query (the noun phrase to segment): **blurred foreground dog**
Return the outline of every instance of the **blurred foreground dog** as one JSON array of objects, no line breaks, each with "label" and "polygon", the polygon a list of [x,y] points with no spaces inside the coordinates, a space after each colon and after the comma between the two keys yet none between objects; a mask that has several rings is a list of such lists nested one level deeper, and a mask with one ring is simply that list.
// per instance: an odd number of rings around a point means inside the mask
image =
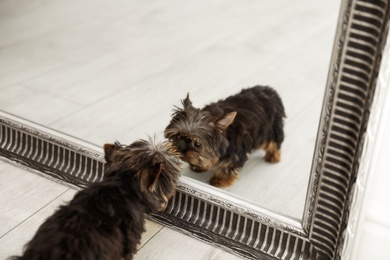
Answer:
[{"label": "blurred foreground dog", "polygon": [[193,107],[188,95],[182,102],[184,108],[175,108],[171,121],[165,130],[165,137],[170,139],[178,148],[182,155],[182,159],[190,164],[190,168],[196,172],[204,172],[214,167],[213,174],[210,180],[210,184],[217,187],[227,187],[233,184],[238,177],[239,170],[247,160],[250,152],[255,149],[262,148],[266,153],[264,159],[269,162],[279,162],[281,145],[284,139],[284,133],[283,129],[285,113],[281,99],[274,89],[264,86],[257,86],[250,88],[244,89],[238,94],[208,105],[202,109]]},{"label": "blurred foreground dog", "polygon": [[180,159],[176,150],[169,142],[155,144],[143,140],[139,140],[126,147],[118,143],[104,145],[105,159],[105,176],[103,181],[93,184],[89,187],[78,192],[68,204],[61,207],[41,225],[33,238],[27,245],[22,256],[12,259],[41,260],[48,260],[105,259],[109,260],[118,259],[132,259],[144,229],[145,218],[144,213],[156,212],[164,208],[170,197],[174,194],[181,167]]}]

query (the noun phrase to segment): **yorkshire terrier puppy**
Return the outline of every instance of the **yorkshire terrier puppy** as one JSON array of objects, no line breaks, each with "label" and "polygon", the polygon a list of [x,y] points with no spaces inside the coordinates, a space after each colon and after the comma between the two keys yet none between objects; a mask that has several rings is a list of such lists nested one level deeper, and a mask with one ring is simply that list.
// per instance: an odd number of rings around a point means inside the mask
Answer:
[{"label": "yorkshire terrier puppy", "polygon": [[240,93],[206,106],[202,109],[193,107],[188,95],[182,102],[183,108],[175,108],[171,121],[164,131],[165,137],[172,141],[179,151],[183,160],[189,163],[191,169],[196,172],[204,172],[214,167],[212,176],[208,183],[217,187],[227,187],[233,184],[238,177],[239,170],[247,160],[250,152],[255,149],[264,149],[266,153],[264,159],[269,162],[280,162],[280,150],[284,137],[283,129],[285,114],[281,99],[275,90],[266,86],[256,86],[251,88],[243,89]]},{"label": "yorkshire terrier puppy", "polygon": [[168,142],[155,144],[140,139],[128,146],[123,146],[118,143],[104,145],[105,159],[105,176],[103,180],[88,187],[76,193],[73,199],[66,205],[62,206],[40,226],[34,237],[26,246],[23,255],[12,259],[36,260],[41,259],[65,260],[86,259],[132,259],[144,229],[145,218],[144,213],[156,212],[163,209],[170,198],[174,193],[181,169],[181,163],[179,155],[175,147]]}]

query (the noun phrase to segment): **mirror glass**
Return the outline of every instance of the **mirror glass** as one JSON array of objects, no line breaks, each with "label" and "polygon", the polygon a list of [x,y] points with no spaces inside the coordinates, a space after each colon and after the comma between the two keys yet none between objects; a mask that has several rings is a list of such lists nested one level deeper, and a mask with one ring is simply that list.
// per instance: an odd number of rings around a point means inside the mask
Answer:
[{"label": "mirror glass", "polygon": [[[298,219],[302,216],[322,103],[338,16],[339,1],[331,0],[312,1],[308,0],[282,1],[261,0],[195,1],[166,0],[162,1],[108,1],[83,0],[79,1],[24,2],[0,1],[0,102],[0,109],[4,111],[97,145],[101,147],[105,143],[117,140],[127,145],[136,139],[155,135],[161,140],[174,106],[181,106],[181,100],[189,93],[194,106],[200,108],[209,103],[239,92],[242,88],[258,85],[269,85],[279,93],[284,103],[287,116],[285,123],[285,139],[281,151],[281,162],[273,165],[262,160],[264,151],[254,151],[240,173],[239,180],[225,191],[273,211]],[[186,166],[183,175],[205,183],[204,187],[211,187],[207,183],[211,173],[193,173]]]}]

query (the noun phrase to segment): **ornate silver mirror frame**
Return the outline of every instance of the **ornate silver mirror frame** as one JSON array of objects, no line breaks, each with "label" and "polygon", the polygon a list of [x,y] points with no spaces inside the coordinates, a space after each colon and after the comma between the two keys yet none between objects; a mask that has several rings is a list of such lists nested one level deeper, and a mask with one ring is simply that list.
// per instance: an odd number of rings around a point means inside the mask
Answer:
[{"label": "ornate silver mirror frame", "polygon": [[[369,158],[367,133],[369,118],[373,117],[380,103],[378,96],[380,85],[377,80],[382,58],[383,50],[389,51],[389,47],[385,45],[388,30],[389,8],[389,0],[344,0],[342,3],[322,111],[304,213],[302,222],[271,212],[224,192],[183,177],[174,197],[162,213],[149,216],[151,218],[193,236],[250,259],[339,259],[349,254],[346,250],[350,245],[356,221],[350,221],[350,216],[355,216],[360,204],[364,181],[356,185],[356,180],[363,178],[362,168]],[[102,178],[104,163],[100,148],[69,136],[57,132],[5,113],[0,112],[0,156],[21,164],[49,177],[77,187],[82,187]],[[347,225],[350,232],[346,233]]]}]

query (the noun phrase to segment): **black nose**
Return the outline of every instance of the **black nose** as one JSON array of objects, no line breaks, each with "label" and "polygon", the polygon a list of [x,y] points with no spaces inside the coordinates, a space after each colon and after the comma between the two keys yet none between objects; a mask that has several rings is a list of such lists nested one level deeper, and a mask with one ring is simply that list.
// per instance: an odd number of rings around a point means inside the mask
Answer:
[{"label": "black nose", "polygon": [[186,152],[188,148],[187,146],[187,142],[183,139],[180,139],[176,141],[175,144],[180,152],[182,153]]}]

